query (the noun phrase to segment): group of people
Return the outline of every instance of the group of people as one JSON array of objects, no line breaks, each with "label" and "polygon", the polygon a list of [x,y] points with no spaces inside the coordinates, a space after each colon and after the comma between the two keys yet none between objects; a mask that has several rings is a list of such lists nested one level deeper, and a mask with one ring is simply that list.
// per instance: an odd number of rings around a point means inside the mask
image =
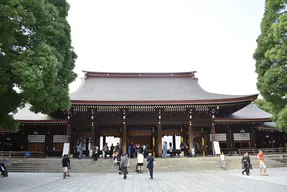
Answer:
[{"label": "group of people", "polygon": [[133,158],[138,156],[137,155],[138,153],[142,153],[144,156],[145,158],[147,155],[147,146],[149,145],[145,144],[133,144],[133,142],[131,142],[128,147],[128,154],[129,158]]},{"label": "group of people", "polygon": [[[119,165],[119,169],[123,175],[123,178],[126,179],[127,177],[128,171],[128,167],[130,167],[129,158],[127,154],[125,153],[124,152],[120,159]],[[153,157],[151,153],[149,153],[147,159],[147,167],[149,171],[150,179],[153,179],[153,170],[155,163],[154,157]],[[144,164],[144,156],[143,154],[139,152],[137,155],[137,159],[138,159],[136,167],[136,171],[139,172],[139,170],[138,168]]]},{"label": "group of people", "polygon": [[[243,167],[242,176],[243,174],[244,176],[245,172],[248,177],[250,174],[250,169],[252,169],[252,165],[248,153],[245,153],[242,158],[241,163],[242,161],[242,169]],[[264,176],[267,176],[266,170],[266,166],[264,160],[264,153],[260,150],[257,156],[257,157],[259,163],[260,175],[261,177],[263,175],[262,170],[264,171]]]}]

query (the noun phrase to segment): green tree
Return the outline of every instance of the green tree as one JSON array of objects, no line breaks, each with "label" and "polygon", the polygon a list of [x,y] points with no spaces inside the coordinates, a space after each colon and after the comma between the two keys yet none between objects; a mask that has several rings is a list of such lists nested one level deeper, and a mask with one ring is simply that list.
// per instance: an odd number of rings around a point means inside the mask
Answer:
[{"label": "green tree", "polygon": [[264,99],[256,99],[254,102],[259,108],[267,112],[272,113],[271,107],[270,103],[269,103]]},{"label": "green tree", "polygon": [[265,12],[261,24],[261,33],[257,41],[257,48],[254,54],[254,58],[256,61],[256,71],[258,75],[258,81],[257,86],[261,94],[266,100],[270,104],[274,119],[278,123],[279,128],[283,129],[287,129],[287,34],[287,13],[286,15],[287,7],[287,0],[266,0],[265,8]]},{"label": "green tree", "polygon": [[58,110],[66,110],[70,108],[69,89],[69,84],[76,79],[76,74],[73,72],[76,56],[71,45],[70,27],[66,18],[68,14],[69,6],[66,0],[1,0],[0,3],[0,107],[0,128],[14,130],[18,127],[17,123],[11,115],[11,112],[15,112],[18,107],[23,107],[25,103],[29,102],[32,106],[31,110],[35,112],[40,112],[48,114]]}]

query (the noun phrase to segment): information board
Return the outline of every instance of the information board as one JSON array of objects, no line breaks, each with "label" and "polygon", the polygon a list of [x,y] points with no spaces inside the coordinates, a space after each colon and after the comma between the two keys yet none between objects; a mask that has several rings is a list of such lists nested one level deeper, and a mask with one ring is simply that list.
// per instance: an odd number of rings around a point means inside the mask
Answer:
[{"label": "information board", "polygon": [[64,143],[63,148],[62,156],[67,155],[69,155],[70,145],[70,143]]},{"label": "information board", "polygon": [[217,141],[215,141],[213,142],[214,146],[214,151],[215,155],[220,155],[221,154],[219,142]]}]

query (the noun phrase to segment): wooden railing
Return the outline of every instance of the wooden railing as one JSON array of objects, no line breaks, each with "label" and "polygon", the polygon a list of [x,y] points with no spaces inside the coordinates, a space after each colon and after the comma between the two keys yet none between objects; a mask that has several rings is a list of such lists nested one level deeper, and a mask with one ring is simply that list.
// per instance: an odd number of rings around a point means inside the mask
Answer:
[{"label": "wooden railing", "polygon": [[[282,148],[261,148],[260,150],[263,151],[264,154],[266,155],[271,154],[286,153],[286,148],[280,147]],[[238,149],[238,154],[242,154],[247,152],[248,153],[251,155],[257,155],[259,151],[259,150],[260,149],[251,148],[248,148],[244,149]]]},{"label": "wooden railing", "polygon": [[0,158],[3,160],[10,160],[12,158],[43,158],[45,157],[45,153],[44,152],[30,151],[29,152],[25,151],[0,151]]}]

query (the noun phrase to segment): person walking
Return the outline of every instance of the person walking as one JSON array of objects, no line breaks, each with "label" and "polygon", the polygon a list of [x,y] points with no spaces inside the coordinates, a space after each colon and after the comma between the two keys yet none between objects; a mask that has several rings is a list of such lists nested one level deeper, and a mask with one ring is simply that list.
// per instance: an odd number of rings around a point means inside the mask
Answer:
[{"label": "person walking", "polygon": [[65,179],[67,175],[69,164],[68,165],[68,160],[67,155],[64,155],[62,160],[63,174],[63,179]]},{"label": "person walking", "polygon": [[242,174],[243,176],[245,172],[248,177],[250,174],[250,166],[251,168],[250,158],[248,154],[249,153],[245,153],[243,157],[242,158],[242,162],[241,160],[244,170],[243,169]]},{"label": "person walking", "polygon": [[127,169],[129,164],[128,160],[129,161],[128,157],[127,156],[125,152],[121,158],[120,167],[121,167],[121,171],[123,175],[123,178],[126,179],[127,177]]},{"label": "person walking", "polygon": [[260,172],[260,176],[262,176],[262,168],[264,171],[264,176],[267,176],[266,170],[266,166],[264,160],[264,155],[262,151],[260,150],[257,156],[259,163]]},{"label": "person walking", "polygon": [[155,162],[155,161],[151,153],[148,154],[147,163],[147,167],[149,171],[150,177],[150,179],[153,179],[153,170]]}]

